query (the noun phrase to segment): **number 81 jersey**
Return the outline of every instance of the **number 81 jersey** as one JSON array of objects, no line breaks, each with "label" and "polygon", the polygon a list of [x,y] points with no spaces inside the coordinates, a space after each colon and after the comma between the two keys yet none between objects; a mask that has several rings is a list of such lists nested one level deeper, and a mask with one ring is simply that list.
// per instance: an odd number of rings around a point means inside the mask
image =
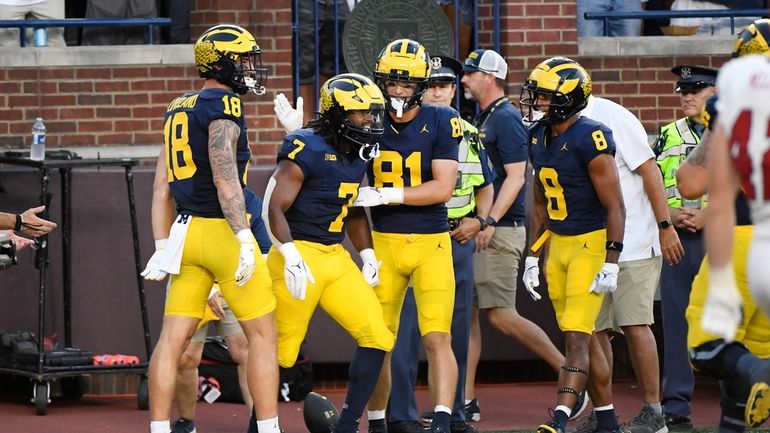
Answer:
[{"label": "number 81 jersey", "polygon": [[[457,161],[460,141],[463,135],[462,122],[458,113],[450,107],[434,105],[423,105],[415,118],[407,124],[396,124],[387,116],[385,131],[379,142],[381,156],[373,160],[368,172],[369,183],[375,187],[416,187],[433,179],[432,168],[432,160],[452,160]],[[428,234],[445,232],[449,229],[447,211],[444,203],[423,206],[397,205],[378,206],[371,208],[373,227],[375,231],[386,233],[411,233]]]},{"label": "number 81 jersey", "polygon": [[173,100],[167,108],[164,129],[164,148],[166,160],[169,186],[180,213],[206,217],[222,218],[223,216],[213,178],[209,156],[209,123],[219,119],[225,119],[234,122],[240,129],[236,151],[238,174],[242,187],[246,185],[245,172],[250,156],[245,122],[242,112],[241,101],[237,94],[224,89],[205,89],[195,93],[188,93]]},{"label": "number 81 jersey", "polygon": [[563,133],[555,137],[550,136],[551,129],[545,125],[535,124],[530,130],[530,156],[535,172],[535,181],[541,184],[545,195],[548,218],[546,227],[553,232],[562,235],[577,235],[601,229],[606,227],[606,210],[599,199],[589,174],[588,165],[596,157],[604,153],[614,155],[615,147],[611,130],[603,124],[584,117],[580,118]]}]

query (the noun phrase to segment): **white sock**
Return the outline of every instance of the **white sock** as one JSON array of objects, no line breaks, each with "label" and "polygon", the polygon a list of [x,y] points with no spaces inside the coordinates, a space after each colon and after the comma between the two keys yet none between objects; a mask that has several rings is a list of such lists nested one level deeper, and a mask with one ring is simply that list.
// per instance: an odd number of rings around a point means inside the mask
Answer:
[{"label": "white sock", "polygon": [[602,411],[613,410],[614,408],[613,404],[611,403],[609,404],[604,406],[594,407],[594,410],[597,411]]},{"label": "white sock", "polygon": [[164,420],[162,421],[150,421],[150,433],[170,433],[171,429],[170,428],[170,420]]},{"label": "white sock", "polygon": [[557,405],[554,410],[554,412],[559,411],[560,411],[564,412],[567,416],[568,417],[571,415],[572,411],[572,409],[564,405]]},{"label": "white sock", "polygon": [[272,418],[264,420],[256,420],[258,432],[263,433],[281,433],[278,421],[278,416]]},{"label": "white sock", "polygon": [[465,405],[469,405],[473,400],[472,399],[468,400],[470,399],[465,399],[464,403]]},{"label": "white sock", "polygon": [[375,420],[384,419],[385,417],[385,410],[367,410],[367,416],[368,420]]},{"label": "white sock", "polygon": [[443,412],[451,415],[452,412],[450,408],[447,407],[442,405],[436,405],[434,408],[434,413],[437,412]]}]

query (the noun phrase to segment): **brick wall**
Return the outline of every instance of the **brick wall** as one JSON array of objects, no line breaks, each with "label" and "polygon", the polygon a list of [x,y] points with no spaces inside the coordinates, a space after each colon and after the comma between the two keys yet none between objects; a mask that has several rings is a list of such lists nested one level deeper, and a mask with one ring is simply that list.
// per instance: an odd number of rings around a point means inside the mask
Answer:
[{"label": "brick wall", "polygon": [[[25,147],[33,118],[42,114],[49,129],[49,146],[82,146],[143,145],[160,143],[164,106],[181,92],[199,87],[201,83],[190,65],[158,65],[143,66],[83,67],[0,67],[0,129],[0,146]],[[503,1],[500,12],[502,52],[509,64],[509,93],[518,97],[521,83],[536,64],[553,54],[576,57],[592,73],[595,93],[612,99],[626,106],[638,115],[650,133],[677,116],[678,97],[673,94],[673,75],[668,71],[673,65],[688,62],[718,67],[727,59],[727,55],[679,56],[578,57],[574,1],[542,0]],[[264,52],[263,61],[269,66],[268,96],[249,98],[246,114],[250,120],[250,139],[258,162],[270,163],[282,136],[272,112],[272,95],[280,90],[291,96],[291,0],[197,0],[193,17],[193,34],[197,35],[211,24],[235,22],[254,32]],[[492,47],[492,1],[479,0],[479,46]],[[115,48],[115,56],[121,56],[120,48]]]}]

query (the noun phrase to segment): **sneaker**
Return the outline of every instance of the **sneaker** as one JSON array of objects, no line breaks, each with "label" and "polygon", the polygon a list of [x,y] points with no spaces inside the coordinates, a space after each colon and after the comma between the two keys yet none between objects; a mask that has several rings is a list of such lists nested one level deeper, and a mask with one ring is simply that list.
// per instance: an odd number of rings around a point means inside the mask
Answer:
[{"label": "sneaker", "polygon": [[387,427],[388,433],[427,433],[427,429],[418,421],[414,420],[406,420],[404,421],[400,421],[388,422]]},{"label": "sneaker", "polygon": [[420,414],[420,421],[423,425],[427,427],[431,424],[434,417],[434,412],[432,411],[427,411]]},{"label": "sneaker", "polygon": [[746,403],[745,416],[747,427],[752,428],[757,427],[766,421],[770,416],[770,386],[764,382],[757,382],[752,385],[749,397]]},{"label": "sneaker", "polygon": [[681,416],[673,414],[664,414],[664,420],[666,425],[669,431],[685,431],[692,430],[692,423],[690,417]]},{"label": "sneaker", "polygon": [[537,428],[536,433],[564,433],[564,431],[554,419],[542,424]]},{"label": "sneaker", "polygon": [[472,425],[464,421],[452,421],[450,424],[450,433],[477,433],[476,428]]},{"label": "sneaker", "polygon": [[171,433],[196,433],[195,425],[193,420],[191,420],[184,418],[180,418],[174,422],[171,426]]},{"label": "sneaker", "polygon": [[635,417],[631,419],[626,427],[630,433],[667,433],[668,431],[664,417],[662,414],[656,414],[651,406],[647,404],[644,404],[639,414]]},{"label": "sneaker", "polygon": [[466,416],[466,420],[474,422],[477,422],[481,420],[480,412],[480,408],[477,399],[473,398],[471,402],[465,405]]},{"label": "sneaker", "polygon": [[597,429],[598,423],[596,414],[592,409],[582,422],[577,425],[575,429],[569,433],[594,433]]},{"label": "sneaker", "polygon": [[368,425],[368,433],[388,433],[388,428],[384,418],[383,419],[369,420]]},{"label": "sneaker", "polygon": [[573,420],[578,418],[584,411],[587,407],[590,399],[585,388],[581,393],[578,394],[577,400],[575,404],[572,409],[572,412],[569,417],[569,420]]}]

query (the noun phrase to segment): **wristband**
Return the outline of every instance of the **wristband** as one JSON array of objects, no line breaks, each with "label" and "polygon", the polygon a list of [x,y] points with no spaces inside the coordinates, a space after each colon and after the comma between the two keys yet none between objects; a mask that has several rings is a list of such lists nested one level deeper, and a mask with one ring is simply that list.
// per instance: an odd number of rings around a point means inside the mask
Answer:
[{"label": "wristband", "polygon": [[481,226],[480,230],[482,231],[486,229],[488,226],[487,221],[483,218],[480,216],[476,215],[475,218],[477,220],[480,222]]},{"label": "wristband", "polygon": [[614,241],[607,241],[606,244],[606,250],[611,250],[615,251],[622,252],[623,248],[623,244],[622,242]]},{"label": "wristband", "polygon": [[252,233],[250,229],[243,229],[236,233],[236,237],[240,243],[244,244],[245,243],[256,243],[256,242]]},{"label": "wristband", "polygon": [[14,231],[21,231],[23,224],[23,218],[21,214],[16,214],[16,219],[14,229]]}]

